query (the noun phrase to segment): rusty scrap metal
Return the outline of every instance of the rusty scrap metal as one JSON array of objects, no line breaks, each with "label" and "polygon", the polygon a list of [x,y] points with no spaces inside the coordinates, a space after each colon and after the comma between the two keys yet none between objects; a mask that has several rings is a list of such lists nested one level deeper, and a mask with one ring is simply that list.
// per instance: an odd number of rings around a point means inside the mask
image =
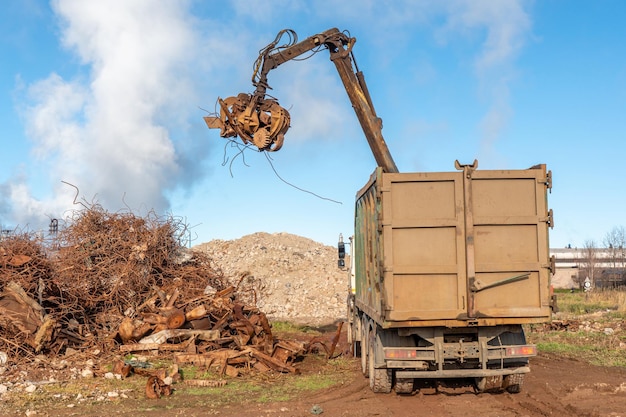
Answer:
[{"label": "rusty scrap metal", "polygon": [[[212,295],[200,298],[185,307],[168,302],[166,307],[145,312],[138,311],[134,320],[124,319],[117,330],[123,343],[119,348],[120,353],[143,352],[175,352],[176,363],[191,363],[208,368],[216,366],[219,374],[234,376],[239,374],[239,367],[272,370],[279,372],[299,372],[292,365],[304,351],[304,346],[297,343],[274,339],[267,316],[255,307],[245,305],[239,302],[234,287],[228,287]],[[132,336],[138,328],[144,328],[147,323],[150,327],[150,333],[134,344]],[[176,324],[176,328],[162,328],[168,323],[168,319],[174,311],[181,322]],[[163,293],[159,298],[163,300],[173,300],[175,293],[170,295]],[[149,302],[143,302],[141,306],[150,306]],[[185,301],[178,297],[180,304]],[[199,331],[198,327],[206,328]]]},{"label": "rusty scrap metal", "polygon": [[312,338],[309,342],[306,351],[308,353],[312,352],[316,345],[321,345],[326,354],[327,359],[332,359],[342,331],[343,321],[340,321],[337,327],[336,333],[330,341],[321,336],[317,336]]},{"label": "rusty scrap metal", "polygon": [[220,117],[210,116],[203,117],[209,128],[220,128],[220,137],[229,138],[238,136],[245,144],[252,143],[261,151],[277,151],[282,147],[284,136],[290,125],[290,114],[274,99],[261,98],[257,96],[242,93],[237,96],[224,99],[218,98],[218,102],[220,106]]},{"label": "rusty scrap metal", "polygon": [[[95,206],[78,214],[60,233],[52,255],[29,238],[3,239],[0,244],[0,350],[7,352],[11,360],[22,360],[26,357],[34,358],[37,353],[60,355],[72,348],[79,351],[96,346],[124,356],[134,352],[155,355],[170,355],[179,363],[192,363],[209,368],[216,367],[219,374],[233,376],[253,370],[299,373],[294,365],[307,353],[306,344],[276,338],[266,315],[257,308],[248,288],[242,283],[244,276],[228,278],[211,267],[212,263],[205,253],[191,251],[183,257],[174,237],[178,224],[154,218],[137,218],[129,213],[111,214]],[[155,378],[148,380],[146,395],[153,399],[167,394],[167,387],[162,385],[165,376],[123,361],[117,361],[113,366],[114,373],[127,377],[134,374]],[[331,357],[337,341],[337,335],[327,351]]]},{"label": "rusty scrap metal", "polygon": [[5,288],[4,291],[0,296],[0,327],[7,329],[14,329],[14,335],[22,337],[23,342],[32,347],[35,353],[40,352],[47,343],[51,340],[56,322],[53,318],[46,314],[41,306],[22,289],[20,285],[14,282],[10,282]]},{"label": "rusty scrap metal", "polygon": [[118,360],[114,362],[113,367],[113,373],[119,375],[123,378],[126,378],[130,376],[134,369],[133,369],[132,365],[128,364],[121,360]]},{"label": "rusty scrap metal", "polygon": [[160,398],[164,396],[170,396],[172,392],[171,385],[166,384],[163,380],[156,376],[150,376],[147,381],[145,391],[146,397],[150,399],[156,399]]},{"label": "rusty scrap metal", "polygon": [[42,281],[46,280],[52,272],[53,266],[50,260],[46,255],[42,240],[34,234],[26,233],[17,233],[0,239],[0,290],[4,288],[9,282],[14,282],[35,298],[42,304],[38,294],[42,286]]},{"label": "rusty scrap metal", "polygon": [[[212,267],[212,262],[206,254],[183,248],[177,237],[185,231],[186,226],[174,217],[160,217],[151,212],[143,218],[129,212],[109,213],[96,204],[70,214],[52,246],[34,234],[16,234],[0,240],[0,291],[4,304],[4,315],[0,319],[0,349],[16,360],[35,356],[37,352],[61,354],[69,347],[80,348],[96,345],[103,347],[112,343],[132,343],[155,331],[155,325],[141,320],[141,313],[154,314],[165,319],[161,325],[164,329],[180,327],[187,319],[180,316],[202,301],[207,284],[219,292],[229,288],[228,278]],[[25,297],[21,297],[19,303],[11,293],[12,282],[29,297],[31,314],[27,314]],[[56,321],[43,326],[46,315]],[[8,319],[16,314],[26,320]],[[110,337],[119,330],[119,340]]]},{"label": "rusty scrap metal", "polygon": [[[261,151],[278,151],[282,146],[285,134],[290,126],[290,113],[273,98],[266,98],[266,91],[269,86],[267,82],[267,73],[273,68],[281,64],[276,62],[274,57],[287,48],[293,48],[297,41],[297,36],[293,30],[287,29],[280,32],[274,41],[261,50],[255,65],[252,82],[256,89],[253,94],[242,93],[225,99],[218,98],[220,109],[219,116],[208,116],[203,118],[209,128],[219,128],[221,137],[227,138],[239,136],[244,144],[252,143]],[[281,46],[277,46],[284,34],[288,35],[290,39],[288,43]],[[302,50],[297,55],[303,54],[306,50]],[[273,67],[271,63],[276,63]]]}]

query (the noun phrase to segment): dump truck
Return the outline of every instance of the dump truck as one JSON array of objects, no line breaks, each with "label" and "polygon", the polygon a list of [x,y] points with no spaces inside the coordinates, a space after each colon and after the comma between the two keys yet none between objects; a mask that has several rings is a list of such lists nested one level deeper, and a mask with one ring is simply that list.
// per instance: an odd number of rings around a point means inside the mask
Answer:
[{"label": "dump truck", "polygon": [[[373,392],[410,393],[421,386],[432,384],[473,384],[478,391],[505,390],[515,394],[521,390],[525,373],[529,373],[529,358],[537,354],[536,346],[526,342],[523,326],[550,321],[553,304],[549,281],[555,262],[549,256],[548,230],[554,223],[552,211],[548,209],[547,195],[552,185],[552,175],[543,164],[520,170],[479,170],[477,160],[467,165],[455,160],[455,171],[400,173],[382,136],[382,122],[376,113],[362,72],[358,70],[353,52],[356,39],[336,29],[331,29],[298,42],[295,32],[287,29],[280,32],[274,41],[262,50],[255,64],[252,82],[256,91],[219,100],[220,114],[205,117],[208,128],[220,128],[222,137],[238,137],[262,151],[277,151],[282,147],[291,118],[275,98],[266,97],[268,73],[273,69],[308,52],[329,51],[377,164],[376,168],[363,188],[357,192],[349,268],[350,284],[348,294],[348,339]],[[345,266],[345,242],[339,241],[339,266]],[[284,36],[289,42],[278,46]]]},{"label": "dump truck", "polygon": [[386,173],[379,167],[357,195],[350,303],[351,338],[361,359],[363,374],[369,377],[371,388],[376,392],[412,392],[415,380],[473,380],[478,390],[497,390],[520,391],[524,375],[529,372],[528,358],[536,354],[536,347],[526,342],[523,326],[548,321],[551,316],[550,272],[554,267],[549,255],[548,230],[553,221],[547,206],[546,194],[552,182],[544,164],[525,170],[477,170],[477,163],[462,165],[456,162],[457,172],[403,173]]}]

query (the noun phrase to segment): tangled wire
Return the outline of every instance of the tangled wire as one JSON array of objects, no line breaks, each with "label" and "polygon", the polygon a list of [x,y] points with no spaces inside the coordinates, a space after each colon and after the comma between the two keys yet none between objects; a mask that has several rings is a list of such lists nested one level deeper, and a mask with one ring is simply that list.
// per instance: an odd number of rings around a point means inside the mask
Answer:
[{"label": "tangled wire", "polygon": [[66,336],[52,338],[48,335],[49,343],[42,349],[59,352],[70,341],[77,343],[95,343],[110,336],[119,326],[124,317],[132,317],[151,294],[178,292],[181,298],[192,299],[202,295],[208,286],[219,292],[228,284],[221,271],[214,268],[210,259],[202,253],[186,249],[179,241],[187,226],[174,217],[162,218],[152,213],[145,217],[139,217],[129,212],[109,213],[96,204],[74,213],[67,221],[67,226],[59,232],[53,242],[47,242],[33,233],[14,234],[0,239],[0,350],[15,355],[28,356],[33,354],[33,334],[29,334],[29,326],[16,318],[31,316],[41,307],[40,315],[54,319],[54,328],[49,332]]}]

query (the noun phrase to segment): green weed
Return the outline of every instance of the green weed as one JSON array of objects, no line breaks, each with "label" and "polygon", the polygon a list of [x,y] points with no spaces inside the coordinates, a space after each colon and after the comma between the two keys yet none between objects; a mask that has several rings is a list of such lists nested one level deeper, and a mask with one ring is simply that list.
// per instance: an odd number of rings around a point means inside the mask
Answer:
[{"label": "green weed", "polygon": [[604,293],[602,295],[594,293],[566,293],[558,294],[558,300],[559,312],[577,315],[587,314],[609,310],[618,310],[618,306],[615,302],[613,298]]},{"label": "green weed", "polygon": [[527,333],[528,339],[533,343],[537,344],[540,352],[551,353],[588,362],[597,365],[626,367],[626,333],[621,323],[626,319],[626,291],[593,291],[589,293],[579,292],[558,294],[560,314],[555,318],[571,324],[566,330],[546,330],[540,327],[531,327]]},{"label": "green weed", "polygon": [[322,334],[318,330],[313,327],[304,325],[299,325],[294,323],[282,321],[278,321],[276,322],[272,322],[272,332],[279,334],[285,334],[296,333],[314,336]]}]

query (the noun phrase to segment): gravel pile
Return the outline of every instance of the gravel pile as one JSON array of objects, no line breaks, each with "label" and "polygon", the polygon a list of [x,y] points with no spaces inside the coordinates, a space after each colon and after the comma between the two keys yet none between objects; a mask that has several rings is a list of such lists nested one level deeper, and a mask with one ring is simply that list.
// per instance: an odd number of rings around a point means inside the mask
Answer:
[{"label": "gravel pile", "polygon": [[240,288],[249,288],[251,300],[256,299],[256,304],[273,321],[286,321],[319,326],[346,319],[346,300],[348,292],[348,273],[337,268],[337,247],[323,245],[310,239],[286,233],[270,233],[259,232],[234,240],[215,240],[195,246],[193,249],[205,252],[215,262],[214,267],[218,268],[236,284],[241,281]]}]

